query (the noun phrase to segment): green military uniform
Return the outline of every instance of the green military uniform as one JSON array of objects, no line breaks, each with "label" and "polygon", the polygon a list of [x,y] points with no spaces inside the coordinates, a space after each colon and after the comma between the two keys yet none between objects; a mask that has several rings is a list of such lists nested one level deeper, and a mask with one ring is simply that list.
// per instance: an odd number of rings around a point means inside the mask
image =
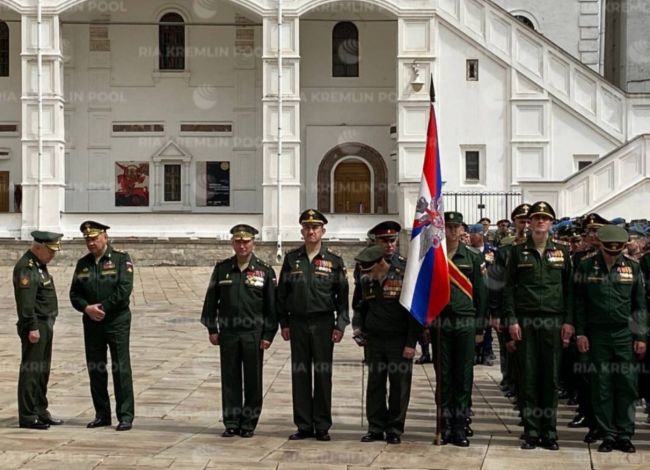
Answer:
[{"label": "green military uniform", "polygon": [[[17,262],[13,271],[13,285],[18,317],[17,332],[21,341],[21,360],[18,385],[18,401],[19,423],[21,427],[30,427],[45,429],[49,426],[51,417],[48,410],[47,387],[49,379],[52,353],[53,327],[58,313],[58,303],[54,281],[45,264],[41,263],[35,254],[30,249]],[[60,246],[58,241],[63,235],[36,231],[31,233],[37,243],[45,244],[53,251],[58,251]],[[28,338],[30,331],[39,331],[40,339],[33,344]]]},{"label": "green military uniform", "polygon": [[[639,377],[639,393],[640,397],[645,399],[650,405],[650,355],[647,352],[642,362],[642,372]],[[645,298],[646,302],[646,306],[650,305],[650,251],[642,256],[639,262],[645,284],[646,293]],[[646,344],[650,344],[650,332],[646,337]],[[650,417],[646,419],[650,422]],[[647,411],[650,407],[646,406]]]},{"label": "green military uniform", "polygon": [[575,280],[575,320],[577,337],[586,336],[589,342],[589,367],[593,410],[598,429],[606,440],[617,441],[629,441],[634,433],[635,402],[637,395],[636,359],[633,349],[633,341],[645,341],[647,330],[645,291],[643,277],[638,261],[621,253],[627,238],[627,233],[621,227],[607,226],[597,231],[605,247],[612,245],[605,242],[607,237],[621,235],[623,240],[618,242],[620,249],[612,266],[608,268],[603,254],[599,251],[585,257],[576,269]]},{"label": "green military uniform", "polygon": [[[485,268],[481,254],[478,250],[459,243],[457,250],[450,259],[450,271],[452,262],[458,274],[454,275],[450,272],[451,290],[450,302],[435,321],[432,336],[434,356],[440,351],[440,359],[433,362],[435,366],[439,362],[442,370],[441,378],[442,386],[440,404],[445,422],[443,440],[447,442],[451,441],[460,445],[466,445],[465,428],[469,412],[473,379],[473,367],[476,335],[484,335],[484,322],[487,306],[487,291],[484,280]],[[445,224],[462,223],[462,215],[456,212],[445,212]],[[460,276],[465,284],[455,282]],[[435,328],[441,328],[439,335]],[[441,342],[438,347],[438,336]]]},{"label": "green military uniform", "polygon": [[[567,247],[548,238],[541,254],[535,246],[533,239],[529,236],[526,242],[512,247],[507,268],[507,281],[504,293],[504,312],[510,326],[519,323],[522,333],[522,339],[517,345],[518,362],[521,373],[520,380],[521,388],[519,396],[526,439],[534,440],[540,438],[548,442],[557,440],[556,422],[558,375],[561,346],[561,328],[563,323],[572,324],[572,264]],[[529,217],[539,214],[555,217],[549,205],[543,202],[532,204],[529,213]]]},{"label": "green military uniform", "polygon": [[[331,405],[333,345],[332,338],[333,329],[343,331],[349,323],[348,306],[348,284],[343,260],[339,255],[322,245],[320,250],[310,262],[304,245],[287,253],[282,266],[277,293],[277,312],[281,328],[290,328],[292,367],[292,388],[294,421],[300,434],[327,433],[332,424]],[[301,223],[310,223],[310,219],[305,219],[307,212],[322,224],[324,217],[316,211],[310,210],[301,214]]]},{"label": "green military uniform", "polygon": [[[107,356],[107,348],[110,349],[113,381],[116,401],[116,414],[120,423],[132,423],[134,416],[134,399],[129,349],[131,319],[130,298],[133,287],[133,264],[128,253],[114,248],[109,244],[104,254],[97,261],[91,252],[78,260],[73,276],[70,291],[70,299],[74,308],[83,314],[87,306],[94,304],[101,304],[105,313],[103,320],[96,322],[87,315],[83,315],[83,323],[86,359],[94,408],[97,418],[107,423],[111,422],[111,409],[108,391]],[[89,221],[81,225],[81,231],[86,237],[98,230],[107,230],[107,226]]]},{"label": "green military uniform", "polygon": [[[359,282],[361,297],[355,309],[356,322],[367,342],[367,359],[369,371],[366,398],[366,413],[369,425],[369,433],[380,434],[386,433],[389,438],[402,435],[409,401],[412,375],[412,360],[403,357],[404,347],[414,348],[421,326],[399,302],[403,281],[405,265],[402,256],[394,260],[390,265],[383,281],[374,280],[367,276],[361,276]],[[383,246],[373,246],[362,251],[357,258],[362,271],[371,269],[383,256]],[[389,383],[388,402],[386,390],[387,379]]]},{"label": "green military uniform", "polygon": [[[208,328],[209,334],[219,334],[222,392],[222,409],[224,426],[236,432],[252,431],[256,428],[262,408],[263,396],[262,372],[264,351],[259,347],[262,340],[272,342],[277,330],[277,323],[275,300],[276,277],[273,268],[252,254],[247,266],[241,271],[236,256],[224,260],[216,264],[212,274],[203,307],[201,323]],[[258,231],[253,229],[252,237]]]}]

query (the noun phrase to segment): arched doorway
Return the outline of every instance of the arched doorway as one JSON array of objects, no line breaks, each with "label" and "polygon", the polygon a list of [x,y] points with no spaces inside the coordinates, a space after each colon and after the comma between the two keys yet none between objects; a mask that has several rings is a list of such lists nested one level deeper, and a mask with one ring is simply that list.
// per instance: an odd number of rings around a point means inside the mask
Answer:
[{"label": "arched doorway", "polygon": [[354,159],[349,159],[343,161],[335,167],[333,178],[333,196],[334,202],[333,207],[335,213],[356,213],[361,214],[370,213],[372,208],[371,201],[371,175],[370,170],[366,164],[361,161]]}]

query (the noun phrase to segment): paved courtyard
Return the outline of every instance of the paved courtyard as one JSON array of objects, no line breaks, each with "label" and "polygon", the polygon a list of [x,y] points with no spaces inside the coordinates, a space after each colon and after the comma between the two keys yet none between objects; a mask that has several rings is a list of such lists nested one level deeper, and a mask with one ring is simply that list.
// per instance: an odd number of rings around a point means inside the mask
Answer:
[{"label": "paved courtyard", "polygon": [[402,445],[392,446],[381,443],[362,444],[358,440],[365,430],[362,400],[365,379],[360,350],[352,341],[349,332],[335,351],[332,442],[309,441],[289,442],[286,437],[295,430],[292,421],[289,346],[278,336],[266,355],[264,375],[265,401],[261,419],[253,439],[221,438],[219,352],[208,342],[207,333],[198,320],[211,268],[163,267],[137,269],[132,305],[133,315],[131,347],[137,415],[131,432],[116,433],[113,428],[86,429],[84,425],[94,417],[84,360],[81,317],[70,307],[67,295],[72,268],[56,268],[56,260],[52,269],[59,292],[60,312],[55,328],[53,365],[48,396],[53,414],[66,420],[66,424],[46,431],[34,431],[17,428],[16,386],[20,345],[15,329],[15,313],[10,268],[0,268],[0,401],[0,468],[122,469],[126,468],[301,469],[516,469],[585,469],[650,468],[650,426],[644,423],[644,415],[638,412],[637,454],[601,454],[581,442],[585,431],[566,428],[574,412],[563,404],[559,412],[560,452],[519,450],[520,427],[515,426],[519,418],[497,388],[500,377],[498,365],[476,367],[473,393],[475,434],[468,449],[432,446],[435,415],[433,397],[435,380],[431,365],[415,366],[411,403]]}]

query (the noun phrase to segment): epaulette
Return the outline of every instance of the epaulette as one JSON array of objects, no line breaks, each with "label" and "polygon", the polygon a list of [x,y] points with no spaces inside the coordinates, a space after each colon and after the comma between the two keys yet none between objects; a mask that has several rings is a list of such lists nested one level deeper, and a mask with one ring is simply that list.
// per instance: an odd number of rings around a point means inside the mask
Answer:
[{"label": "epaulette", "polygon": [[303,248],[303,246],[299,246],[295,248],[288,251],[287,250],[287,254],[292,254],[297,252]]},{"label": "epaulette", "polygon": [[31,268],[34,267],[34,263],[32,259],[31,258],[28,262],[27,267]]},{"label": "epaulette", "polygon": [[219,266],[224,264],[228,262],[232,262],[234,257],[229,257],[231,258],[227,258],[217,261],[217,262],[215,266]]},{"label": "epaulette", "polygon": [[404,263],[408,260],[403,256],[398,254],[398,258],[397,258],[400,262],[404,262]]},{"label": "epaulette", "polygon": [[468,245],[465,245],[468,250],[473,253],[479,255],[481,252],[477,249]]},{"label": "epaulette", "polygon": [[589,253],[581,258],[581,262],[582,261],[593,258],[594,257],[598,254],[598,251],[596,250],[594,251]]},{"label": "epaulette", "polygon": [[326,251],[331,254],[335,256],[340,258],[342,257],[340,253],[335,251],[328,247]]},{"label": "epaulette", "polygon": [[266,268],[271,268],[271,265],[267,263],[263,260],[261,259],[256,257],[256,263]]},{"label": "epaulette", "polygon": [[562,240],[554,240],[554,243],[564,246],[568,247],[569,245],[570,247],[570,242]]},{"label": "epaulette", "polygon": [[115,252],[121,254],[127,254],[127,252],[126,251],[114,248],[113,247],[113,252]]}]

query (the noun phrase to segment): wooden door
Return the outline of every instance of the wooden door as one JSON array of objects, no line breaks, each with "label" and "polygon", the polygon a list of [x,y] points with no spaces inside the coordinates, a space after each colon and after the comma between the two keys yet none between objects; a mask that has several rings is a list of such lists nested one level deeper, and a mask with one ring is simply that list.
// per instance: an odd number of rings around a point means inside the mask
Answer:
[{"label": "wooden door", "polygon": [[334,176],[334,213],[371,213],[371,200],[370,195],[371,185],[370,172],[368,168],[364,163],[354,161],[350,162],[344,162],[337,166]]},{"label": "wooden door", "polygon": [[0,171],[0,212],[9,212],[9,171]]}]

